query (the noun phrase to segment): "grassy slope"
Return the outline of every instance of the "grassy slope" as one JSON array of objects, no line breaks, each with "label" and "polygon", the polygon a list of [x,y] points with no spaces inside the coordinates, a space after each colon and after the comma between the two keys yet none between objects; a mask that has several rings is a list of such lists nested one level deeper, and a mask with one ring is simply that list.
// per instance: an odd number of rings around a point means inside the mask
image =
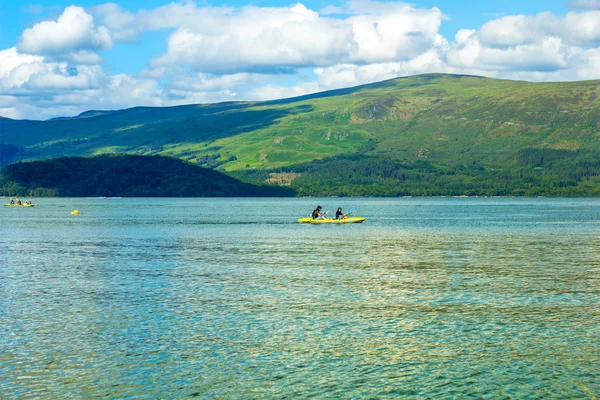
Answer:
[{"label": "grassy slope", "polygon": [[476,162],[501,167],[513,161],[515,152],[524,148],[583,149],[599,152],[600,81],[561,83],[533,83],[437,74],[396,79],[365,86],[280,101],[261,103],[228,103],[161,108],[142,107],[107,113],[87,113],[78,118],[43,121],[16,121],[0,119],[2,142],[25,146],[20,158],[39,158],[64,155],[89,155],[107,152],[172,155],[195,162],[206,156],[219,157],[227,170],[242,170],[250,167],[269,169],[341,154],[363,153],[408,162],[424,159],[448,165]]}]

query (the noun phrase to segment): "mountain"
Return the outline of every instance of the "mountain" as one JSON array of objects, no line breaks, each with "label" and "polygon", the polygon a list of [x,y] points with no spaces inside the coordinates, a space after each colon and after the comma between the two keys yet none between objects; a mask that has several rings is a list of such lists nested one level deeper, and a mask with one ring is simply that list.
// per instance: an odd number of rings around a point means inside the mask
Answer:
[{"label": "mountain", "polygon": [[157,154],[178,157],[209,168],[218,168],[239,177],[292,185],[302,194],[361,195],[376,193],[384,195],[446,194],[515,195],[594,195],[598,186],[600,147],[600,81],[535,83],[446,74],[427,74],[282,100],[265,102],[235,102],[160,108],[142,107],[110,112],[90,111],[76,117],[41,121],[19,121],[0,118],[0,163],[5,164],[24,159],[108,153]]},{"label": "mountain", "polygon": [[156,156],[114,155],[102,155],[93,157],[64,157],[38,161],[15,163],[0,169],[0,196],[50,196],[73,197],[117,196],[138,197],[236,197],[293,196],[293,191],[287,188],[251,184],[242,182],[219,172],[197,166],[184,161],[168,157]]}]

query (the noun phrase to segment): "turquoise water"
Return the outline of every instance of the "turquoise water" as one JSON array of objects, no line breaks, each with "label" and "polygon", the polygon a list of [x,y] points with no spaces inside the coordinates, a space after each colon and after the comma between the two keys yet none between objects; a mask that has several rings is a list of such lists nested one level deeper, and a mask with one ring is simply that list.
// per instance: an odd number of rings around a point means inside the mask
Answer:
[{"label": "turquoise water", "polygon": [[[212,398],[394,398],[412,396],[427,398],[600,398],[600,199],[408,199],[38,199],[38,208],[0,208],[0,398],[174,398],[197,396]],[[318,203],[333,212],[338,205],[368,219],[356,225],[300,225],[294,221],[309,214]],[[82,214],[69,215],[74,208]]]}]

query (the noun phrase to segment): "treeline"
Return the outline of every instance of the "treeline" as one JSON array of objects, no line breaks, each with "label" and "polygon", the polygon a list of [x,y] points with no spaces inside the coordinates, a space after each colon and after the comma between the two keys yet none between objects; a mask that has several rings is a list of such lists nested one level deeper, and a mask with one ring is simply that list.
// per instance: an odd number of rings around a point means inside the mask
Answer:
[{"label": "treeline", "polygon": [[[254,170],[238,171],[230,176],[173,158],[156,156],[104,155],[90,158],[68,157],[40,161],[17,163],[0,169],[0,196],[49,196],[82,197],[109,196],[134,197],[212,197],[227,196],[234,197],[295,196],[379,196],[386,197],[409,196],[527,196],[600,197],[600,155],[594,152],[544,149],[526,149],[515,154],[513,165],[501,168],[475,163],[448,166],[423,160],[412,163],[361,155],[334,157],[275,170]],[[273,172],[292,173],[298,174],[289,187],[279,187],[251,182],[265,182]]]},{"label": "treeline", "polygon": [[173,158],[156,156],[114,155],[103,155],[94,157],[66,157],[39,161],[25,162],[8,165],[0,170],[0,196],[50,196],[73,197],[119,196],[124,197],[268,197],[294,196],[293,189],[264,185],[256,185],[240,181],[224,174]]},{"label": "treeline", "polygon": [[[466,165],[447,166],[424,161],[418,161],[411,164],[360,155],[329,158],[291,167],[281,168],[275,172],[292,172],[301,174],[291,182],[291,186],[299,196],[382,196],[386,197],[405,196],[538,196],[591,197],[600,196],[600,155],[591,152],[544,149],[529,149],[516,154],[514,165],[504,168],[494,168],[474,163]],[[267,179],[267,171],[249,171],[240,174],[247,179]]]}]

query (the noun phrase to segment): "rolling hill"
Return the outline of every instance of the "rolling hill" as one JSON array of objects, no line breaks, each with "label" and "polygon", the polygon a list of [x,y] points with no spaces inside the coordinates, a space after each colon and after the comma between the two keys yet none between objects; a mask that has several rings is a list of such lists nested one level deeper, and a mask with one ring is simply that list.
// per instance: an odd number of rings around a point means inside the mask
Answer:
[{"label": "rolling hill", "polygon": [[[89,111],[76,117],[39,121],[0,119],[0,163],[5,165],[23,159],[120,153],[173,156],[210,168],[216,168],[246,179],[264,180],[296,187],[300,194],[363,195],[374,192],[385,195],[443,194],[522,195],[596,195],[598,184],[600,147],[600,81],[536,83],[444,74],[427,74],[271,102],[239,102],[159,108],[141,107],[117,111]],[[348,188],[340,192],[336,189],[344,185]],[[383,172],[384,165],[394,171]],[[401,187],[414,187],[407,192]]]}]

